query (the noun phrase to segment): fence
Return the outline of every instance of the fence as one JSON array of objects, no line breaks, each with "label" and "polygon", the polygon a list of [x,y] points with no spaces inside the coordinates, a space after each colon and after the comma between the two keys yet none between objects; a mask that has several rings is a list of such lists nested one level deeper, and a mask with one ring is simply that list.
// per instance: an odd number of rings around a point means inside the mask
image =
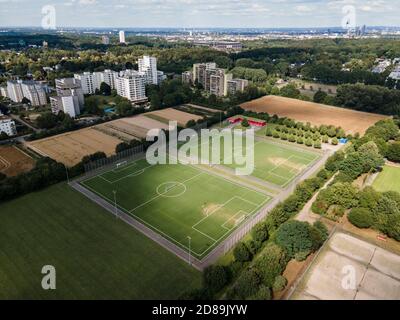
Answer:
[{"label": "fence", "polygon": [[144,154],[145,149],[143,145],[139,145],[139,146],[134,147],[120,152],[116,154],[109,157],[96,160],[89,162],[85,164],[84,165],[85,174],[87,174],[91,172],[96,171],[104,167],[112,165],[117,163],[117,162],[136,159]]}]

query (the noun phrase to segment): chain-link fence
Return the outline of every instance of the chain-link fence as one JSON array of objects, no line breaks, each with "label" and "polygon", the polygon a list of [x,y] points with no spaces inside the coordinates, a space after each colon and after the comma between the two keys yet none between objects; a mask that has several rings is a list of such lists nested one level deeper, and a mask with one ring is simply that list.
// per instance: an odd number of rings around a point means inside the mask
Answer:
[{"label": "chain-link fence", "polygon": [[97,171],[107,166],[110,166],[122,161],[126,161],[133,160],[138,158],[144,154],[145,149],[143,145],[140,145],[120,152],[107,158],[103,158],[89,162],[84,165],[85,174],[88,174],[94,171]]}]

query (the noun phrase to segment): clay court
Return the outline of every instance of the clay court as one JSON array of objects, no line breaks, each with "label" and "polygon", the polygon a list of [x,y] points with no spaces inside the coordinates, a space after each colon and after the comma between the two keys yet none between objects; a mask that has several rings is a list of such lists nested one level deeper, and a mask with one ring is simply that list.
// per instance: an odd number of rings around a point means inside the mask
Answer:
[{"label": "clay court", "polygon": [[287,117],[291,119],[305,123],[309,122],[313,125],[319,126],[322,125],[332,125],[337,127],[341,127],[349,134],[359,133],[363,136],[367,129],[379,121],[388,117],[381,115],[362,112],[341,108],[293,99],[276,96],[266,96],[240,105],[243,109],[257,112],[265,112],[271,115],[277,115],[280,117]]},{"label": "clay court", "polygon": [[16,176],[22,173],[27,172],[34,168],[36,162],[28,155],[14,146],[0,146],[0,172],[8,176]]},{"label": "clay court", "polygon": [[179,125],[183,127],[186,126],[187,122],[191,120],[197,121],[198,120],[202,119],[202,117],[200,116],[185,112],[181,111],[171,108],[166,108],[168,109],[164,109],[152,112],[146,114],[146,116],[152,118],[154,115],[153,119],[157,119],[164,123],[168,123],[168,121],[177,121]]},{"label": "clay court", "polygon": [[99,151],[103,151],[109,156],[115,153],[116,146],[123,141],[93,128],[86,128],[79,130],[55,136],[27,143],[27,146],[36,152],[43,156],[47,156],[68,166],[73,166],[80,162],[84,156],[93,154]]},{"label": "clay court", "polygon": [[[336,233],[329,241],[323,250],[316,259],[291,298],[297,300],[392,300],[396,300],[400,299],[400,256],[352,236],[342,233]],[[352,277],[355,281],[351,281]]]}]

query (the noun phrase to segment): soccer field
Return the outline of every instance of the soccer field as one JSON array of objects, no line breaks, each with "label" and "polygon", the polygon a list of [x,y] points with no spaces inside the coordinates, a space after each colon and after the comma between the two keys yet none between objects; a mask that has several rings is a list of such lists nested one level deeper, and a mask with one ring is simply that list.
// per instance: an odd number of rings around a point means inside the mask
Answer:
[{"label": "soccer field", "polygon": [[143,159],[112,170],[81,182],[83,186],[110,202],[114,204],[114,191],[116,191],[116,198],[118,207],[164,237],[183,249],[188,250],[189,236],[191,239],[191,253],[200,260],[203,258],[235,229],[249,217],[254,214],[272,198],[268,196],[216,175],[211,174],[191,165],[161,165],[151,166]]},{"label": "soccer field", "polygon": [[[321,153],[294,145],[260,139],[255,141],[254,146],[254,170],[251,175],[252,176],[283,188],[288,185],[314,162],[321,157]],[[224,140],[220,139],[220,146],[213,144],[209,141],[209,153],[211,154],[219,150],[221,165],[234,169],[241,167],[234,162],[230,164],[226,162],[226,154],[224,150]],[[209,159],[209,154],[205,154],[201,149],[201,145],[205,142],[200,143],[195,141],[191,144],[199,144],[196,156],[202,159]],[[236,150],[232,151],[233,155],[240,152],[243,154],[248,151],[243,138],[242,146],[244,150]]]}]

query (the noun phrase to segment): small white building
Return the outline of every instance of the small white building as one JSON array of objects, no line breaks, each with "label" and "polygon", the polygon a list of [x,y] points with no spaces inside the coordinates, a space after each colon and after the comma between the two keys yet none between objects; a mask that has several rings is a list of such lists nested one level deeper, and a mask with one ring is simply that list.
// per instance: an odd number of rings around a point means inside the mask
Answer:
[{"label": "small white building", "polygon": [[4,132],[9,136],[13,136],[17,134],[16,125],[15,126],[15,121],[8,117],[3,115],[0,115],[0,133],[3,132]]}]

